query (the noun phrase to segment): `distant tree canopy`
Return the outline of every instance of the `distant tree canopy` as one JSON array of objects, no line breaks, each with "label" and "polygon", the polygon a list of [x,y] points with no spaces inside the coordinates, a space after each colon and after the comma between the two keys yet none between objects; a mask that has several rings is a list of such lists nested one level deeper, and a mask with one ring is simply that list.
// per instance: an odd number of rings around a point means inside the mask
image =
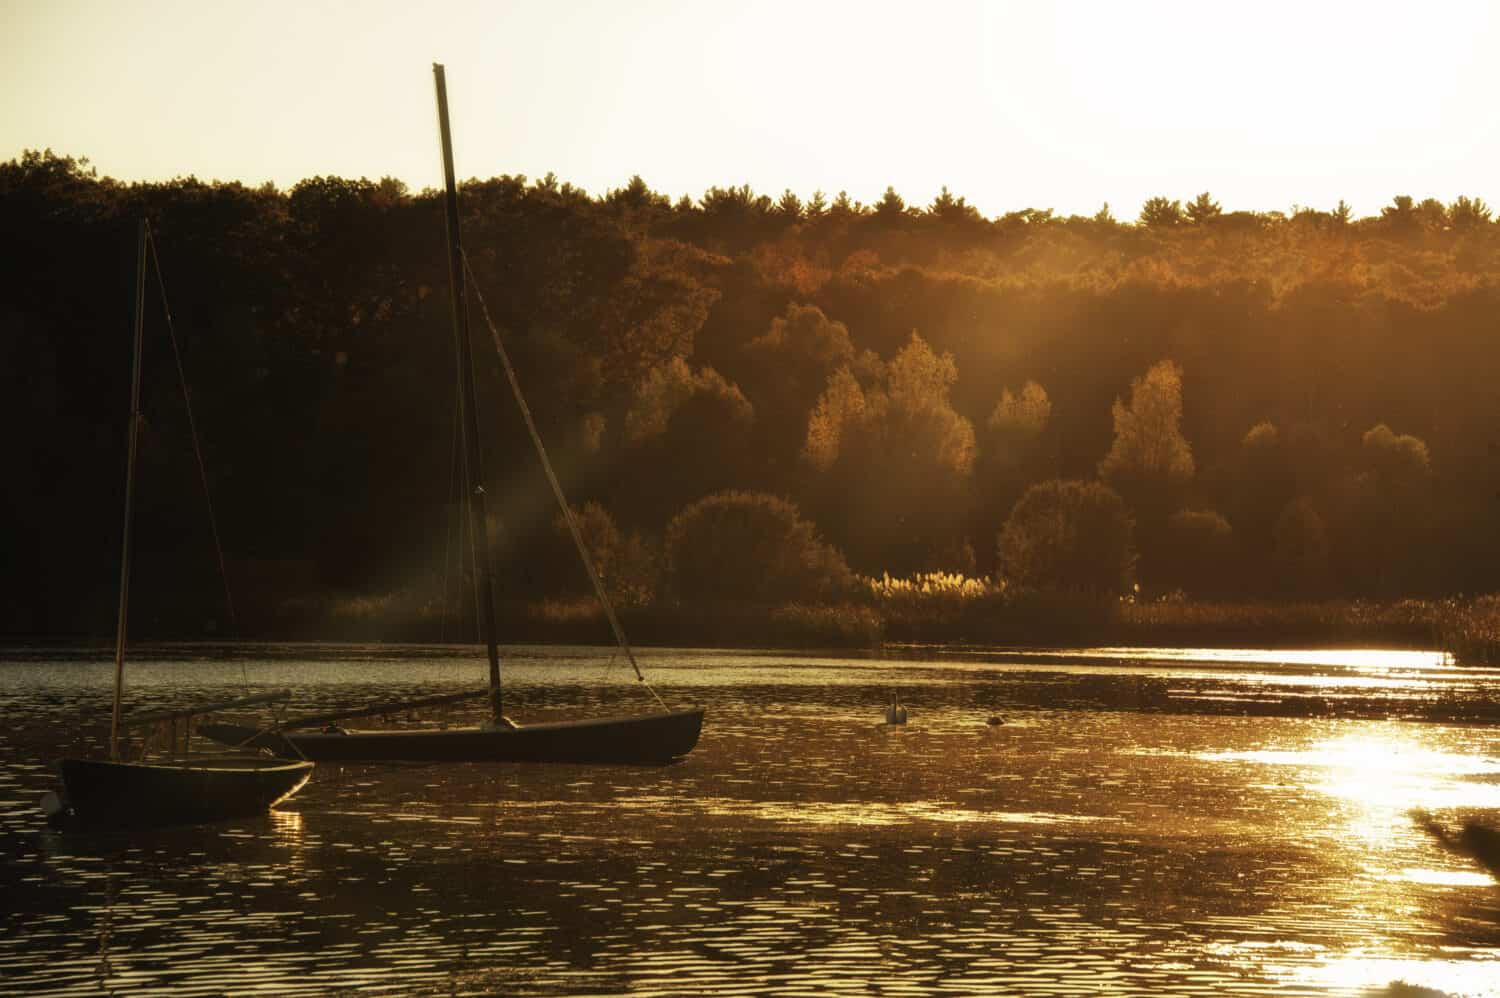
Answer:
[{"label": "distant tree canopy", "polygon": [[[1097,476],[1125,505],[1146,591],[1180,586],[1256,596],[1433,594],[1500,590],[1500,446],[1493,426],[1500,403],[1500,227],[1483,199],[1398,196],[1370,218],[1348,209],[1227,210],[1209,192],[1164,194],[1131,209],[1072,216],[1030,207],[988,218],[947,188],[923,206],[892,188],[867,205],[846,192],[768,195],[734,184],[673,200],[635,176],[597,198],[555,177],[502,176],[463,184],[460,211],[472,270],[483,441],[506,599],[577,588],[577,577],[538,567],[555,539],[550,498],[487,340],[486,313],[504,338],[569,494],[594,524],[614,523],[613,559],[629,548],[632,599],[650,601],[668,520],[702,497],[730,490],[786,496],[864,572],[991,569],[1047,577],[994,539],[1032,485]],[[0,626],[14,633],[103,633],[111,626],[137,218],[151,219],[231,570],[248,588],[246,616],[271,615],[277,598],[438,584],[455,497],[453,352],[440,197],[390,179],[311,177],[287,190],[194,180],[131,185],[100,176],[85,160],[31,151],[0,165],[0,227],[12,236],[0,275],[0,401],[21,467],[0,489],[14,532],[9,563],[33,584],[0,610]],[[197,479],[159,300],[147,302],[144,469],[137,498],[145,585],[141,621],[215,619],[203,524],[185,517]],[[1191,566],[1173,556],[1184,543],[1208,549],[1228,536],[1230,554]]]}]

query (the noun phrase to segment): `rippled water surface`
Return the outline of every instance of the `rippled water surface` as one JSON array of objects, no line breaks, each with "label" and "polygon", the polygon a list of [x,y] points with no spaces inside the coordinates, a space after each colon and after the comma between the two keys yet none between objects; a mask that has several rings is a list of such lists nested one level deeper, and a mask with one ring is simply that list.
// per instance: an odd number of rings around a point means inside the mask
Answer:
[{"label": "rippled water surface", "polygon": [[[1500,673],[1458,669],[1429,654],[1101,649],[1063,653],[901,651],[870,659],[787,653],[664,651],[644,655],[649,676],[670,703],[708,708],[702,742],[688,759],[664,768],[497,764],[321,765],[301,793],[264,818],[156,831],[62,832],[44,827],[37,804],[58,754],[103,753],[111,666],[100,650],[51,648],[0,653],[0,991],[45,994],[976,994],[1198,994],[1500,995],[1500,887],[1481,866],[1442,845],[1412,820],[1418,807],[1452,829],[1471,818],[1500,824]],[[474,688],[483,678],[483,655],[471,649],[239,645],[148,648],[130,670],[131,704],[146,710],[288,686],[295,712]],[[508,655],[508,712],[523,720],[648,707],[627,666],[597,649],[519,649]],[[877,724],[894,687],[911,711],[905,729]]]}]

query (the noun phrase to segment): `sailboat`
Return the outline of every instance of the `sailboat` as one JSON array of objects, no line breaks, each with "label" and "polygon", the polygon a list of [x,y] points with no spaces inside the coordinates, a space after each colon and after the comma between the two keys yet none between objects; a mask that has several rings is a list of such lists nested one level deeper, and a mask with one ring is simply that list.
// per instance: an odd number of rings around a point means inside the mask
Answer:
[{"label": "sailboat", "polygon": [[[478,617],[489,663],[488,690],[426,699],[423,704],[488,696],[489,719],[477,727],[436,730],[348,730],[333,724],[322,730],[302,730],[331,721],[388,712],[415,704],[393,704],[293,719],[271,733],[233,724],[201,725],[200,733],[228,744],[267,748],[280,756],[318,761],[498,761],[663,764],[690,753],[699,739],[704,713],[700,708],[671,711],[649,686],[662,710],[654,713],[518,725],[504,715],[494,610],[493,580],[481,462],[470,332],[467,276],[471,276],[462,247],[444,67],[433,64],[445,182],[445,210],[454,336],[459,355],[460,397],[470,518],[476,554]],[[538,432],[499,333],[485,311],[489,331],[537,454],[616,638],[643,685],[644,678],[584,544]]]},{"label": "sailboat", "polygon": [[148,224],[143,218],[139,227],[131,406],[117,627],[109,760],[65,758],[56,763],[62,790],[44,795],[42,809],[53,820],[75,819],[88,822],[171,824],[208,821],[257,814],[297,791],[308,780],[314,764],[305,760],[289,762],[261,757],[218,759],[197,764],[151,764],[123,760],[122,732],[126,727],[171,723],[200,714],[286,699],[287,690],[258,694],[188,709],[124,717],[123,710],[124,670],[126,658],[134,481],[140,423],[140,388],[144,317],[145,275],[148,248],[154,253]]}]

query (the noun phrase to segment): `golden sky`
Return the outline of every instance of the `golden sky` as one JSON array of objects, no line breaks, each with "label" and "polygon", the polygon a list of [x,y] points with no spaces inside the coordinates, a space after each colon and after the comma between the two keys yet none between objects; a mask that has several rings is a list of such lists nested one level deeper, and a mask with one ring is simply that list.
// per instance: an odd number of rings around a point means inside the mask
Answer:
[{"label": "golden sky", "polygon": [[1027,207],[1091,214],[1107,200],[1118,217],[1133,218],[1147,196],[1186,198],[1208,189],[1230,210],[1289,210],[1294,203],[1324,209],[1345,198],[1359,215],[1374,214],[1398,192],[1448,201],[1462,193],[1500,202],[1500,118],[1492,105],[1500,91],[1500,3],[1145,2],[1010,3],[939,0],[894,4],[620,0],[616,2],[218,2],[214,0],[0,0],[0,159],[37,147],[90,158],[101,173],[132,181],[180,175],[287,186],[312,175],[397,176],[417,190],[440,182],[430,63],[446,63],[460,176],[546,172],[600,194],[639,173],[658,191],[696,197],[711,185],[749,184],[762,193],[840,191],[870,203],[890,184],[910,202],[925,205],[944,184],[991,215]]}]

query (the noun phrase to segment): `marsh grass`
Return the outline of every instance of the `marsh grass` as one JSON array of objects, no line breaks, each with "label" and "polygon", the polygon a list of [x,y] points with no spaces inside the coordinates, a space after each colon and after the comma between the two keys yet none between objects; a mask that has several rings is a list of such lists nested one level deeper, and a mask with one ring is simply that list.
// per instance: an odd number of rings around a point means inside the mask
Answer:
[{"label": "marsh grass", "polygon": [[1465,665],[1500,665],[1500,594],[1491,594],[1468,600],[1447,600],[1437,602],[1435,627],[1441,647],[1450,652],[1457,663]]},{"label": "marsh grass", "polygon": [[860,579],[866,598],[883,619],[888,640],[923,643],[1016,644],[1052,644],[1095,643],[1108,633],[1113,600],[1084,594],[1054,592],[1007,585],[1004,581],[969,577],[950,573],[926,573],[903,579],[887,577]]},{"label": "marsh grass", "polygon": [[1461,665],[1500,665],[1500,595],[1439,600],[1238,602],[1188,600],[1178,593],[1154,599],[1101,597],[1088,594],[1028,589],[996,581],[936,573],[903,579],[862,578],[864,595],[883,617],[886,640],[928,643],[978,643],[1000,645],[1238,646],[1261,647],[1377,645],[1445,650]]},{"label": "marsh grass", "polygon": [[[1443,600],[1250,602],[1198,601],[1174,595],[1153,599],[1107,597],[1033,589],[948,573],[929,573],[905,578],[861,578],[851,599],[835,603],[664,603],[620,609],[620,618],[632,640],[641,645],[816,648],[878,648],[883,642],[1013,646],[1087,646],[1236,647],[1378,646],[1440,649],[1450,652],[1458,665],[1500,665],[1500,594]],[[288,600],[267,617],[257,636],[286,639],[417,642],[477,640],[474,622],[446,617],[438,603],[415,592]],[[504,642],[608,644],[614,641],[602,609],[592,599],[551,599],[537,602],[507,601],[497,605],[497,627]]]},{"label": "marsh grass", "polygon": [[[883,642],[883,620],[872,607],[850,603],[826,604],[804,603],[766,604],[721,602],[700,604],[659,604],[616,611],[631,641],[640,645],[817,648],[874,648]],[[614,642],[602,609],[594,602],[549,600],[524,606],[525,619],[516,621],[512,634],[526,634],[521,640],[579,643]]]}]

